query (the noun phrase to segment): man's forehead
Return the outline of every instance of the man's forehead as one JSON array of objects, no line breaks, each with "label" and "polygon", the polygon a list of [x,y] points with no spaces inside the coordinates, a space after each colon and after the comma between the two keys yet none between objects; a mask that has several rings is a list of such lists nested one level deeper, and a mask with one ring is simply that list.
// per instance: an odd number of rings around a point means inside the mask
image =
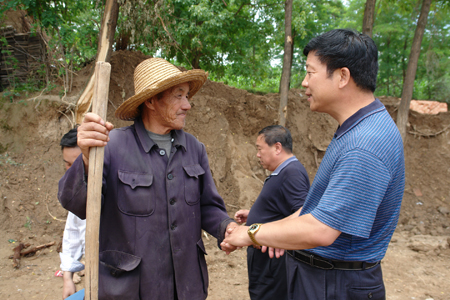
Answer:
[{"label": "man's forehead", "polygon": [[313,68],[318,65],[321,64],[322,64],[319,58],[316,54],[316,51],[312,51],[308,53],[307,59],[305,65],[306,68]]},{"label": "man's forehead", "polygon": [[314,68],[315,64],[315,63],[310,60],[307,60],[305,64],[305,67],[308,68]]},{"label": "man's forehead", "polygon": [[172,89],[172,91],[178,91],[180,90],[185,91],[189,91],[190,88],[189,83],[180,83],[182,84],[175,85]]},{"label": "man's forehead", "polygon": [[265,141],[265,136],[262,134],[258,136],[256,141],[256,145],[259,145],[267,143]]}]

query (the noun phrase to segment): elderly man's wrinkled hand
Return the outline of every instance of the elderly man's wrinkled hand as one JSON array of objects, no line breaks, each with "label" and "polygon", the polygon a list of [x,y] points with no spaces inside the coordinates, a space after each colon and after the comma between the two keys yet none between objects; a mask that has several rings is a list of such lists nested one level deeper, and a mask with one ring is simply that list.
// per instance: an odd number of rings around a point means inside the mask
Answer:
[{"label": "elderly man's wrinkled hand", "polygon": [[237,227],[227,232],[228,233],[225,238],[223,242],[221,244],[222,249],[225,247],[241,247],[248,246],[252,245],[252,242],[247,233],[249,226],[237,226]]},{"label": "elderly man's wrinkled hand", "polygon": [[[222,242],[221,245],[220,244],[222,250],[226,252],[227,255],[236,250],[241,248],[242,247],[238,247],[225,243]],[[225,238],[227,238],[233,230],[239,226],[237,223],[233,222],[232,222],[228,224],[228,225],[225,232]]]},{"label": "elderly man's wrinkled hand", "polygon": [[77,143],[81,150],[83,154],[83,161],[87,160],[89,157],[89,149],[92,147],[102,147],[106,145],[109,140],[109,132],[115,127],[110,123],[104,121],[101,117],[94,113],[87,113],[84,118],[82,124],[78,127],[77,132]]}]

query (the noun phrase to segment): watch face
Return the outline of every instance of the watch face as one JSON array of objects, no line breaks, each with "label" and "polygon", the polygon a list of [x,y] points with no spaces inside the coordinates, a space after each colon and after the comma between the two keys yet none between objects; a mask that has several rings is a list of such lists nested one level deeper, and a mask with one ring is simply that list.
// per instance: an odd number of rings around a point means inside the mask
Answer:
[{"label": "watch face", "polygon": [[249,229],[251,230],[255,230],[257,227],[258,226],[254,224],[252,225],[251,225]]}]

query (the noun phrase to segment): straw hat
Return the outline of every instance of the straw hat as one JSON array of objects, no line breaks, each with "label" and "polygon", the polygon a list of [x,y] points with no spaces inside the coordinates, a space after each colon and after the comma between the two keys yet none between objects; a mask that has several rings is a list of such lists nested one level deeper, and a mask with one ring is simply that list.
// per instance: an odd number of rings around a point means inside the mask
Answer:
[{"label": "straw hat", "polygon": [[190,87],[189,97],[195,95],[202,86],[208,77],[208,73],[200,69],[196,69],[183,72],[167,61],[161,58],[150,58],[140,63],[136,68],[134,74],[135,95],[129,98],[118,107],[115,112],[116,117],[123,120],[133,120],[140,114],[139,107],[142,103],[161,92],[179,84],[188,82]]}]

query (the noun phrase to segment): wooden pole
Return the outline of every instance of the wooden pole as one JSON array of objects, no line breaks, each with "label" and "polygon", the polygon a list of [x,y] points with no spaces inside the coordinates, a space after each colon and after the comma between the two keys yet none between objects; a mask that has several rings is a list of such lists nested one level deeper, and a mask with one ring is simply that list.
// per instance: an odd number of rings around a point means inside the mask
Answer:
[{"label": "wooden pole", "polygon": [[[89,164],[88,183],[87,196],[86,219],[86,267],[85,300],[98,300],[99,246],[99,234],[100,222],[101,200],[101,194],[104,157],[104,147],[92,147],[89,153]],[[102,119],[106,121],[108,99],[111,65],[106,62],[101,61],[96,63],[95,70],[93,101],[93,112],[99,115]]]},{"label": "wooden pole", "polygon": [[[104,13],[102,18],[102,22],[100,28],[98,43],[98,48],[96,60],[98,62],[103,61],[109,63],[112,51],[112,46],[114,42],[114,37],[119,11],[119,4],[117,0],[106,0]],[[77,102],[76,113],[76,123],[81,124],[84,114],[91,109],[93,98],[94,75],[92,75],[86,87]]]}]

